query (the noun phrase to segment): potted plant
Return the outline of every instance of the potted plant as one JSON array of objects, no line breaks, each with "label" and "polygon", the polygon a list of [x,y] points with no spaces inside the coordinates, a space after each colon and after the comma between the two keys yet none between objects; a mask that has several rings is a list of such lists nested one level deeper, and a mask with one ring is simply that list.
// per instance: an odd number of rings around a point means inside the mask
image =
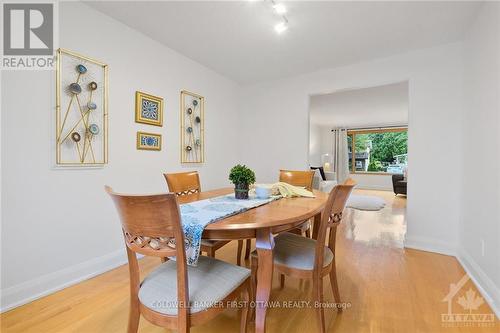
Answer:
[{"label": "potted plant", "polygon": [[236,199],[248,199],[249,186],[255,182],[255,173],[250,169],[244,165],[238,164],[232,168],[229,175],[229,179],[235,186],[235,195]]}]

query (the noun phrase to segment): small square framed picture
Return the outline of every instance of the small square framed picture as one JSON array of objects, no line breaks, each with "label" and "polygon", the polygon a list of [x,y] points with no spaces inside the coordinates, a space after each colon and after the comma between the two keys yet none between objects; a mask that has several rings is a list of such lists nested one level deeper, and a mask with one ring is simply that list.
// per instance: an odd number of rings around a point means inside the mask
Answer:
[{"label": "small square framed picture", "polygon": [[142,132],[137,132],[137,149],[140,150],[155,150],[160,151],[161,149],[161,144],[162,138],[161,134],[157,134]]},{"label": "small square framed picture", "polygon": [[136,90],[135,120],[137,123],[141,123],[158,126],[163,126],[163,98],[150,95]]}]

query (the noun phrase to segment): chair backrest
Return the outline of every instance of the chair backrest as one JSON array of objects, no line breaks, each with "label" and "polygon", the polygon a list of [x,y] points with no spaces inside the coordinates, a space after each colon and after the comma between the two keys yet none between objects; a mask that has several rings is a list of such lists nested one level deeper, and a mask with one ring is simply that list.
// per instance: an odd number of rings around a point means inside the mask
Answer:
[{"label": "chair backrest", "polygon": [[[128,257],[131,288],[131,297],[137,300],[140,283],[139,268],[136,253],[164,258],[175,256],[177,265],[177,275],[178,297],[179,304],[189,304],[188,293],[187,272],[184,242],[184,236],[181,225],[180,211],[176,196],[171,193],[152,195],[128,195],[115,193],[109,186],[104,187],[113,200],[120,217]],[[179,307],[178,316],[185,318],[188,313],[188,308]]]},{"label": "chair backrest", "polygon": [[335,255],[336,228],[340,224],[347,201],[356,183],[353,181],[348,184],[341,184],[334,187],[329,194],[328,198],[321,216],[321,220],[318,233],[316,248],[315,269],[321,269],[323,264],[324,250],[324,246],[328,230],[329,232],[329,237],[328,246]]},{"label": "chair backrest", "polygon": [[198,172],[194,171],[190,172],[164,174],[170,192],[174,193],[178,196],[192,194],[196,193],[201,192],[201,188],[199,176]]},{"label": "chair backrest", "polygon": [[312,191],[315,171],[310,170],[306,171],[282,170],[280,170],[279,181],[287,183],[291,185],[305,187],[307,190]]}]

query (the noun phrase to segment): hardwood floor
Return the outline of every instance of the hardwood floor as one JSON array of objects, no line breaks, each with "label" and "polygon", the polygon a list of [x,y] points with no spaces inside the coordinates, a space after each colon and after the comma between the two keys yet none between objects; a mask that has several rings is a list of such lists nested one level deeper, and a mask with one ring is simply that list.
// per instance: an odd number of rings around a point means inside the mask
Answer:
[{"label": "hardwood floor", "polygon": [[[457,283],[465,274],[462,268],[454,257],[402,248],[406,228],[405,219],[406,198],[396,197],[390,192],[374,191],[354,191],[358,194],[369,194],[384,197],[388,204],[381,212],[366,212],[356,211],[345,219],[338,232],[337,255],[337,268],[341,299],[351,305],[340,314],[334,309],[325,309],[327,332],[499,332],[500,324],[498,320],[492,323],[484,323],[461,327],[446,327],[441,321],[441,314],[447,314],[448,304],[442,301],[448,293],[451,283]],[[128,311],[128,275],[127,266],[122,266],[117,269],[0,315],[1,332],[126,332]],[[294,304],[287,301],[309,301],[311,284],[287,277],[285,289],[279,290],[279,277],[275,273],[270,301],[281,301],[281,306],[268,310],[267,324],[268,332],[316,332],[315,311],[311,308],[283,308]],[[228,310],[204,325],[191,328],[193,332],[237,332],[239,328],[239,310]],[[480,296],[473,284],[469,280],[453,299],[452,307],[453,313],[467,313],[457,301],[469,288]],[[235,263],[236,241],[217,251],[217,257]],[[139,332],[169,332],[141,318]],[[149,271],[160,264],[158,259],[147,258],[140,261],[142,271]],[[324,278],[325,301],[333,302],[329,280]],[[470,313],[493,313],[485,302]]]}]

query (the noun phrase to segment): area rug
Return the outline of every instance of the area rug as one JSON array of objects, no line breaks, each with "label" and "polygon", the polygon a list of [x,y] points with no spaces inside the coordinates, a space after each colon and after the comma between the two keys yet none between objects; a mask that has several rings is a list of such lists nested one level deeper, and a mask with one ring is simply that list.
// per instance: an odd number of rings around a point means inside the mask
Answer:
[{"label": "area rug", "polygon": [[347,207],[359,210],[372,211],[379,211],[385,207],[386,203],[382,198],[376,196],[358,195],[351,195],[348,200],[346,204]]}]

